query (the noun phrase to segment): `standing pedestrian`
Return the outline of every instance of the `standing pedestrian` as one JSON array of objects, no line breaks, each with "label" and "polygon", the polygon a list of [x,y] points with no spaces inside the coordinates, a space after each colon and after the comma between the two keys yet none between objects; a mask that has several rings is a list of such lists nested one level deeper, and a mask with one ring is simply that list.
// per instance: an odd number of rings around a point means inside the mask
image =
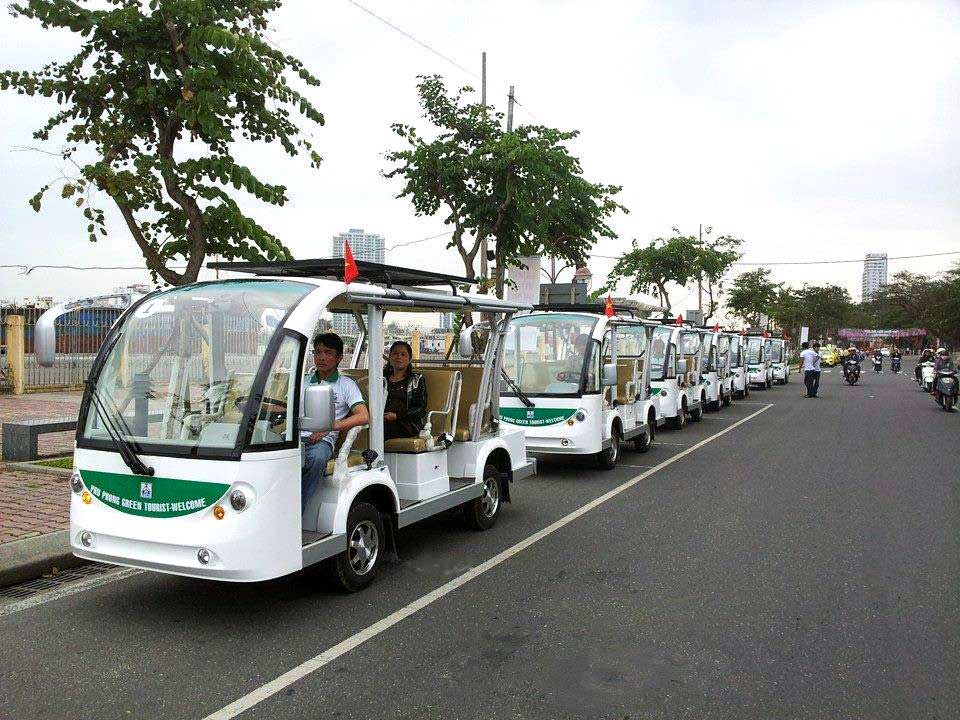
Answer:
[{"label": "standing pedestrian", "polygon": [[807,391],[805,397],[810,398],[817,397],[818,392],[821,366],[820,367],[819,342],[814,341],[812,350],[807,342],[803,343],[801,347],[803,348],[800,354],[801,366]]}]

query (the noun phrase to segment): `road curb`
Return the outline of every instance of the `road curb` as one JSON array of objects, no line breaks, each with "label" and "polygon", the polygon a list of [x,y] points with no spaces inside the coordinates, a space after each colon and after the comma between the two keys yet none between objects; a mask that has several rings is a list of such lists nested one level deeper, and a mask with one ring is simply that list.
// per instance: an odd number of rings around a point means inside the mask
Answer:
[{"label": "road curb", "polygon": [[84,561],[73,555],[70,547],[68,529],[51,533],[0,544],[0,588],[40,577],[51,572],[55,568],[59,570],[79,565]]}]

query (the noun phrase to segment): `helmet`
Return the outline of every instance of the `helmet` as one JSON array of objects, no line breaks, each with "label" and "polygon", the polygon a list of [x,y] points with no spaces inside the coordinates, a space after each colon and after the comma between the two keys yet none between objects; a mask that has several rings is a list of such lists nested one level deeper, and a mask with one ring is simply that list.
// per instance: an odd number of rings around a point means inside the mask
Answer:
[{"label": "helmet", "polygon": [[942,348],[938,348],[937,353],[939,355],[947,354],[948,350],[947,352],[946,348],[940,347]]}]

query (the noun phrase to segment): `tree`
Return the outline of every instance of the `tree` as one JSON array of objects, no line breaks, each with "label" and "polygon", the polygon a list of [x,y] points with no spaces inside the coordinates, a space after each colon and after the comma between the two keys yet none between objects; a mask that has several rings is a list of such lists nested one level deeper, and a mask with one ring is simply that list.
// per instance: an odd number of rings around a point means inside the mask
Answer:
[{"label": "tree", "polygon": [[812,336],[836,337],[839,328],[848,326],[848,322],[852,319],[854,311],[853,303],[847,290],[837,285],[830,285],[818,286],[805,284],[797,293],[797,298],[804,320],[803,324],[809,327]]},{"label": "tree", "polygon": [[[289,156],[307,153],[314,168],[322,161],[293,119],[296,112],[321,125],[324,117],[286,78],[291,73],[310,87],[320,83],[297,59],[273,47],[265,37],[270,12],[280,6],[280,0],[210,0],[206,2],[108,0],[106,9],[89,9],[85,0],[31,0],[10,6],[13,15],[38,21],[46,28],[68,29],[84,38],[79,51],[68,63],[52,62],[38,71],[8,70],[0,73],[0,89],[57,99],[62,108],[34,133],[34,139],[48,142],[56,131],[65,131],[66,145],[58,154],[76,169],[75,175],[58,178],[63,198],[74,199],[86,219],[89,240],[107,235],[104,209],[96,205],[98,193],[105,193],[116,206],[152,273],[174,286],[194,281],[208,253],[231,259],[289,259],[290,252],[276,237],[243,212],[229,188],[242,190],[266,204],[282,206],[288,198],[285,185],[267,183],[233,158],[232,151],[238,134],[252,142],[278,142]],[[30,201],[36,211],[53,183],[44,186]],[[182,274],[169,266],[176,259],[187,262]]]},{"label": "tree", "polygon": [[[424,116],[438,132],[433,139],[425,139],[414,126],[398,123],[391,126],[408,147],[385,154],[392,167],[384,173],[386,178],[401,178],[405,183],[398,197],[409,197],[417,215],[433,216],[443,211],[445,223],[454,229],[447,248],[455,248],[463,261],[466,277],[477,278],[476,258],[485,241],[495,241],[497,294],[502,296],[506,269],[527,255],[543,255],[581,263],[598,237],[616,237],[605,221],[617,210],[626,210],[614,199],[622,188],[586,181],[579,160],[571,155],[564,144],[578,136],[577,131],[562,131],[539,125],[521,126],[509,133],[502,129],[503,115],[480,103],[465,100],[472,89],[464,86],[451,96],[440,76],[421,76],[417,88]],[[485,285],[491,279],[480,278]]]},{"label": "tree", "polygon": [[771,270],[759,267],[757,270],[746,272],[738,276],[734,281],[727,296],[727,306],[732,312],[736,316],[755,326],[760,324],[761,316],[769,314],[778,296],[781,286],[770,280]]},{"label": "tree", "polygon": [[[700,289],[706,289],[708,296],[708,306],[703,318],[705,324],[711,318],[718,308],[726,276],[733,264],[743,257],[738,248],[743,244],[742,239],[727,235],[722,235],[712,239],[698,240],[696,253],[693,263],[693,278],[697,280]],[[710,235],[710,228],[705,234]]]},{"label": "tree", "polygon": [[934,336],[953,346],[960,345],[960,264],[934,278],[906,272],[897,273],[886,286],[881,287],[871,303],[866,304],[866,309],[874,328],[925,328]]},{"label": "tree", "polygon": [[630,279],[630,293],[656,294],[659,301],[670,314],[672,308],[667,287],[671,283],[685,286],[694,276],[694,265],[700,249],[696,238],[678,235],[668,238],[656,238],[645,246],[640,246],[636,240],[632,240],[631,249],[618,259],[608,276],[603,292],[613,292],[621,279]]}]

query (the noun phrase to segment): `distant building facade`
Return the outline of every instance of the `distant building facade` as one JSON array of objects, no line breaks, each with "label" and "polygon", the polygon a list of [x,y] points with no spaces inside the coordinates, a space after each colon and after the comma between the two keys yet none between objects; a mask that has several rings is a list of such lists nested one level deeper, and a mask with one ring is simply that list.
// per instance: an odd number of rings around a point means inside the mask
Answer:
[{"label": "distant building facade", "polygon": [[[348,241],[354,258],[358,260],[363,260],[382,264],[385,263],[385,238],[377,234],[366,232],[362,229],[353,228],[345,232],[337,234],[332,238],[331,257],[343,257],[345,245]],[[341,336],[356,336],[358,332],[357,324],[353,317],[340,313],[334,313],[332,317],[332,329]]]},{"label": "distant building facade", "polygon": [[865,256],[862,280],[862,301],[866,302],[872,300],[876,293],[882,286],[887,284],[888,274],[888,257],[886,253],[872,253]]}]

